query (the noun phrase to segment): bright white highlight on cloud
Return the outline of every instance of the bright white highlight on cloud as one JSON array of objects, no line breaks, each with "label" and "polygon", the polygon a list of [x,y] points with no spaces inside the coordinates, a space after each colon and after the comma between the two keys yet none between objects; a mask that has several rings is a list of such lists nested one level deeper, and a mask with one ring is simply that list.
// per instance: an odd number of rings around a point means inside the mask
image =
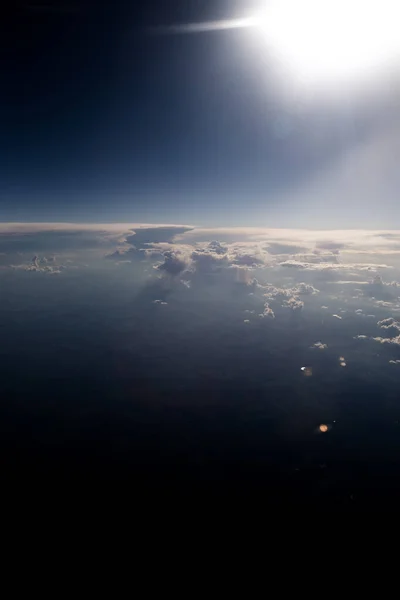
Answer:
[{"label": "bright white highlight on cloud", "polygon": [[252,24],[260,29],[269,47],[276,57],[298,78],[313,82],[331,82],[345,79],[352,80],[353,76],[375,75],[380,69],[393,66],[400,57],[400,37],[398,31],[400,8],[399,0],[272,0],[267,3],[267,8],[253,19]]}]

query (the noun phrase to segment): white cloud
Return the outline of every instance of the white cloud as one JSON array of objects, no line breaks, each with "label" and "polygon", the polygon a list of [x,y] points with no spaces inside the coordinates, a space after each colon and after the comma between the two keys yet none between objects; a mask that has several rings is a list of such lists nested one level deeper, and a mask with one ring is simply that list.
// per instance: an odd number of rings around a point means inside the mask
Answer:
[{"label": "white cloud", "polygon": [[[345,271],[373,271],[377,269],[388,269],[392,268],[391,266],[386,264],[364,263],[340,263],[332,261],[317,262],[303,261],[294,259],[292,260],[288,260],[278,263],[277,266],[290,269],[302,269],[312,271],[338,271],[336,272]],[[361,282],[355,282],[359,284]]]},{"label": "white cloud", "polygon": [[293,290],[295,294],[302,295],[314,295],[320,292],[319,291],[319,290],[314,287],[313,285],[303,283],[299,283]]},{"label": "white cloud", "polygon": [[178,250],[171,250],[163,252],[164,262],[156,266],[157,269],[166,273],[173,276],[179,275],[189,267],[190,263],[186,255]]},{"label": "white cloud", "polygon": [[327,349],[328,347],[328,345],[323,343],[319,341],[314,344],[313,344],[312,348],[316,348],[322,350]]},{"label": "white cloud", "polygon": [[400,335],[397,336],[392,338],[372,337],[373,340],[383,344],[387,344],[400,345]]},{"label": "white cloud", "polygon": [[298,311],[301,310],[304,306],[304,302],[295,297],[290,298],[284,302],[283,306],[289,308],[294,311]]},{"label": "white cloud", "polygon": [[389,317],[391,318],[388,318],[378,322],[377,324],[380,328],[385,329],[390,329],[399,330],[400,332],[400,322],[396,321],[393,317]]},{"label": "white cloud", "polygon": [[34,272],[43,273],[51,275],[59,274],[63,272],[67,267],[64,265],[55,265],[55,258],[53,257],[48,258],[35,255],[32,259],[30,263],[24,263],[17,265],[10,265],[11,268],[15,270],[20,270],[30,272]]},{"label": "white cloud", "polygon": [[212,272],[224,266],[229,266],[229,263],[224,253],[216,253],[209,251],[200,250],[196,250],[192,252],[190,257],[196,269],[201,272]]},{"label": "white cloud", "polygon": [[262,317],[275,318],[275,315],[273,311],[270,307],[268,303],[266,303],[264,307],[264,311],[258,316]]}]

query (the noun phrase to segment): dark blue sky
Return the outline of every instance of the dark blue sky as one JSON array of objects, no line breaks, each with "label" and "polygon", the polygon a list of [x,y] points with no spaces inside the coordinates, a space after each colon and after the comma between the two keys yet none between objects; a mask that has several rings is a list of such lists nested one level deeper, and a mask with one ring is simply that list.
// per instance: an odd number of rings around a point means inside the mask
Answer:
[{"label": "dark blue sky", "polygon": [[37,221],[183,221],[204,224],[270,224],[284,226],[282,199],[321,172],[351,147],[363,142],[372,126],[372,115],[349,102],[327,108],[292,94],[284,98],[278,94],[272,73],[276,70],[264,46],[247,30],[233,30],[190,35],[157,35],[150,29],[162,25],[222,19],[249,14],[261,1],[196,0],[131,2],[49,1],[39,3],[29,1],[17,3],[2,22],[0,177],[0,220]]}]

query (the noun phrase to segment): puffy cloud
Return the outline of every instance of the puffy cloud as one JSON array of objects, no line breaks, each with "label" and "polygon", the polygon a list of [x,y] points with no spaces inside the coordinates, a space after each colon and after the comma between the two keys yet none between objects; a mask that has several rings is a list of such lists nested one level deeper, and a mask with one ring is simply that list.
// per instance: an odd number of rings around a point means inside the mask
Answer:
[{"label": "puffy cloud", "polygon": [[260,265],[264,264],[264,260],[259,256],[252,255],[248,254],[243,254],[241,255],[237,255],[234,259],[234,263],[238,265],[251,267],[253,266]]},{"label": "puffy cloud", "polygon": [[262,313],[259,315],[260,317],[275,318],[275,316],[274,312],[270,307],[268,303],[267,302],[264,306],[264,308],[263,313]]},{"label": "puffy cloud", "polygon": [[201,272],[212,272],[220,268],[224,265],[229,267],[229,262],[227,261],[224,253],[215,253],[207,251],[201,250],[195,250],[191,255],[191,259],[194,264],[194,268]]},{"label": "puffy cloud", "polygon": [[316,348],[322,350],[327,349],[328,347],[328,345],[323,343],[319,341],[314,344],[313,344],[312,348]]},{"label": "puffy cloud", "polygon": [[382,344],[389,344],[396,345],[400,345],[400,335],[397,336],[392,338],[373,337],[372,339]]},{"label": "puffy cloud", "polygon": [[284,302],[283,306],[289,308],[294,311],[300,311],[304,306],[304,302],[294,297],[290,298]]},{"label": "puffy cloud", "polygon": [[219,255],[226,254],[227,250],[219,241],[213,241],[208,244],[208,249],[214,253]]},{"label": "puffy cloud", "polygon": [[295,260],[288,260],[279,264],[280,267],[299,269],[307,268],[307,263],[303,263],[299,261]]},{"label": "puffy cloud", "polygon": [[389,329],[396,330],[400,331],[400,323],[393,318],[391,317],[389,318],[388,318],[378,322],[377,324],[380,328],[385,329]]},{"label": "puffy cloud", "polygon": [[398,299],[399,294],[399,290],[398,286],[397,281],[385,282],[380,274],[376,274],[372,281],[367,284],[364,288],[364,294],[373,298],[379,301],[389,302],[395,300],[393,299]]},{"label": "puffy cloud", "polygon": [[[363,287],[362,293],[375,298],[376,302],[397,300],[400,285],[395,281],[384,283],[380,270],[393,268],[380,257],[378,262],[374,253],[389,250],[400,242],[399,232],[336,231],[282,230],[263,228],[226,228],[204,229],[183,225],[154,225],[143,224],[84,225],[64,224],[0,224],[0,249],[14,249],[16,256],[1,259],[1,264],[18,266],[23,269],[36,270],[52,265],[48,272],[58,272],[57,263],[28,263],[30,256],[66,252],[58,261],[63,263],[72,256],[76,262],[77,252],[88,251],[85,263],[104,256],[118,264],[131,262],[134,269],[138,259],[150,260],[159,272],[169,273],[178,277],[183,274],[187,285],[203,285],[235,281],[252,287],[254,293],[262,293],[261,287],[253,284],[253,272],[266,288],[265,280],[276,282],[280,291],[272,293],[272,300],[282,305],[292,298],[301,303],[300,297],[317,294],[319,289],[326,293],[325,283],[339,279],[342,286],[344,281],[351,280]],[[363,272],[371,272],[371,276],[379,275],[369,283],[356,281]],[[17,257],[17,252],[29,251],[28,256]],[[337,254],[340,249],[341,262]]]},{"label": "puffy cloud", "polygon": [[333,314],[332,317],[338,319],[338,320],[342,320],[342,317],[336,314]]},{"label": "puffy cloud", "polygon": [[313,295],[319,293],[319,290],[314,287],[313,285],[302,283],[301,283],[292,290],[297,294],[300,295]]},{"label": "puffy cloud", "polygon": [[392,318],[388,318],[378,322],[377,325],[382,329],[388,330],[392,330],[393,334],[397,334],[392,337],[383,337],[381,336],[371,337],[364,335],[358,335],[353,339],[363,339],[361,340],[370,339],[377,342],[382,344],[395,345],[400,345],[400,333],[399,335],[400,327],[400,323],[396,321]]},{"label": "puffy cloud", "polygon": [[30,263],[26,264],[25,263],[17,265],[10,265],[12,269],[33,272],[45,273],[50,275],[59,274],[68,267],[62,265],[55,265],[55,261],[54,257],[50,257],[50,260],[45,257],[40,258],[37,254],[32,259]]},{"label": "puffy cloud", "polygon": [[157,226],[147,227],[143,226],[133,231],[123,237],[121,246],[115,251],[106,255],[106,259],[114,259],[118,260],[122,258],[127,258],[131,256],[141,255],[143,251],[147,249],[149,245],[164,244],[168,244],[172,243],[177,235],[181,235],[191,229],[185,226]]},{"label": "puffy cloud", "polygon": [[281,288],[274,286],[270,284],[265,285],[267,286],[263,286],[264,292],[265,297],[271,300],[277,300],[283,302],[294,295],[294,292],[292,288]]},{"label": "puffy cloud", "polygon": [[283,254],[309,256],[311,262],[313,252],[325,255],[332,260],[338,250],[355,255],[359,253],[379,254],[389,252],[394,248],[399,248],[400,238],[398,231],[341,230],[329,231],[290,229],[277,229],[250,227],[204,229],[188,225],[166,224],[155,225],[146,223],[96,224],[53,223],[0,223],[0,242],[15,242],[14,246],[22,244],[24,239],[32,241],[36,244],[40,240],[33,237],[39,234],[45,234],[46,248],[58,237],[64,248],[68,245],[74,246],[78,238],[88,236],[89,243],[95,245],[116,240],[140,248],[157,242],[182,243],[195,247],[197,243],[209,245],[211,250],[219,254],[227,250],[223,244],[254,244],[265,250],[271,255]]},{"label": "puffy cloud", "polygon": [[163,252],[164,262],[156,266],[157,269],[166,273],[173,276],[177,276],[184,271],[190,266],[190,263],[185,255],[176,250],[172,251]]},{"label": "puffy cloud", "polygon": [[304,302],[297,296],[302,294],[307,295],[319,292],[312,286],[308,286],[302,283],[294,288],[281,288],[268,284],[265,286],[261,286],[264,292],[264,296],[270,301],[278,302],[285,308],[289,308],[295,311],[300,311],[304,306]]}]

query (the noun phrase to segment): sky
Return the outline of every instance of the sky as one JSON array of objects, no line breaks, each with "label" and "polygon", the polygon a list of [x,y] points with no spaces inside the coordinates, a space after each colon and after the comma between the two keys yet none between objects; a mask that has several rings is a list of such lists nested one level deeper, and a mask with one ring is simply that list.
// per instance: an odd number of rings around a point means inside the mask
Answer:
[{"label": "sky", "polygon": [[0,220],[4,222],[109,222],[187,223],[202,226],[242,226],[332,228],[394,228],[398,213],[399,87],[396,71],[367,90],[338,83],[334,94],[323,97],[291,79],[264,41],[249,28],[217,30],[192,34],[175,31],[182,25],[247,17],[259,9],[263,1],[225,0],[179,0],[138,2],[28,0],[14,3],[1,20],[1,53]]},{"label": "sky", "polygon": [[53,492],[94,490],[96,503],[106,488],[133,507],[141,496],[146,506],[175,489],[184,496],[225,491],[228,500],[253,491],[265,510],[266,502],[347,505],[361,507],[377,497],[398,507],[400,461],[398,384],[400,363],[400,185],[399,18],[396,0],[55,0],[17,0],[2,13],[0,23],[0,397],[0,448],[7,489],[22,497],[28,486]]}]

